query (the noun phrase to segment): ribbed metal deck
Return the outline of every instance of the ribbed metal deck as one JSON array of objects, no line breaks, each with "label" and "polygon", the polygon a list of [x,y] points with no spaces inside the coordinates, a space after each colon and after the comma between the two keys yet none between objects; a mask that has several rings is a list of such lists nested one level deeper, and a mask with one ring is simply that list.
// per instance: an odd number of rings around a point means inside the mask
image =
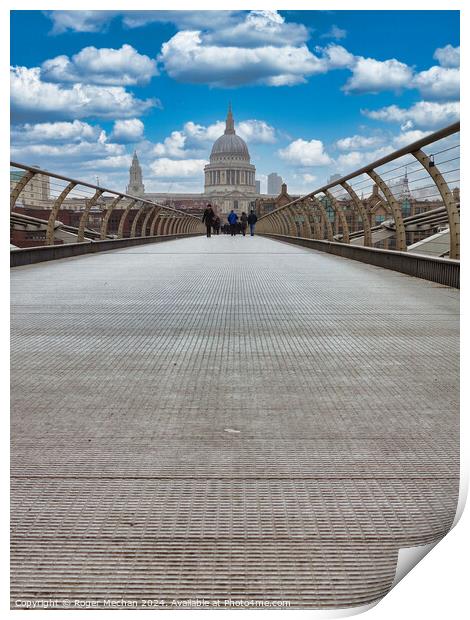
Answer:
[{"label": "ribbed metal deck", "polygon": [[458,493],[458,291],[387,270],[262,238],[200,238],[180,240],[17,268],[12,271],[12,602],[42,598],[77,601],[125,601],[163,600],[168,609],[196,598],[208,601],[243,600],[247,606],[284,600],[292,608],[328,608],[360,605],[384,596],[394,579],[398,548],[431,542],[445,535],[453,520]]}]

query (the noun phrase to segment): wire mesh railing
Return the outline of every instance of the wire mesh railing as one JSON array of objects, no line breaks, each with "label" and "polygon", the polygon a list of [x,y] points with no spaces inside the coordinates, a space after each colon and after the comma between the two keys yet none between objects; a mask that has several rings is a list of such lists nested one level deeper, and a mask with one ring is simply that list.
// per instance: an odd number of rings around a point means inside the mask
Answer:
[{"label": "wire mesh railing", "polygon": [[[449,229],[449,258],[460,258],[460,123],[455,123],[393,152],[386,156],[290,202],[260,217],[258,227],[259,233],[284,235],[357,244],[359,239],[366,246],[406,251],[408,246],[442,228],[443,218],[423,218],[423,226],[407,226],[410,217],[443,208],[445,226]],[[379,234],[386,224],[388,231],[387,235]]]},{"label": "wire mesh railing", "polygon": [[193,234],[203,232],[204,228],[200,219],[192,214],[155,202],[143,196],[135,196],[16,162],[10,162],[10,201],[12,236],[12,243],[20,247],[66,243],[84,242],[117,238]]}]

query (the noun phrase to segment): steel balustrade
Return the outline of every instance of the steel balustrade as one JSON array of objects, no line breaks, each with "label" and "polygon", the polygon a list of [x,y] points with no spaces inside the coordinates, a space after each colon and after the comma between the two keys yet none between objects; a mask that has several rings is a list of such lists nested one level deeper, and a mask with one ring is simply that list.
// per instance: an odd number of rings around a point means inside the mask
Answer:
[{"label": "steel balustrade", "polygon": [[[422,149],[460,132],[460,123],[457,122],[393,152],[388,155],[290,202],[259,218],[258,232],[262,234],[272,234],[332,241],[340,241],[347,246],[353,238],[363,237],[363,245],[372,247],[372,227],[364,204],[350,181],[359,178],[363,175],[378,187],[383,205],[391,216],[395,237],[396,251],[407,252],[404,207],[394,195],[390,181],[397,178],[385,179],[380,167],[397,160],[409,154],[421,165],[410,174],[424,171],[424,175],[417,180],[429,180],[430,184],[416,189],[423,190],[435,190],[442,200],[446,212],[450,238],[449,258],[460,259],[460,226],[459,205],[444,175],[457,172],[459,168],[443,171],[438,167],[459,158],[452,158],[437,165],[433,156],[425,153]],[[354,212],[362,222],[363,230],[359,231],[350,230],[346,216]],[[333,228],[325,206],[331,207],[335,216],[334,224],[341,227],[343,233],[334,237]],[[347,203],[342,198],[341,203],[332,191],[346,192],[348,196]],[[305,220],[302,226],[297,227],[299,209],[303,211]],[[321,224],[315,219],[318,212],[323,223]],[[438,152],[444,152],[458,147],[457,145]],[[407,169],[407,164],[403,164],[397,167]]]},{"label": "steel balustrade", "polygon": [[[108,230],[110,218],[118,205],[122,207],[116,237],[123,240],[129,214],[133,209],[137,210],[130,226],[129,238],[166,235],[199,234],[205,233],[205,228],[199,218],[174,208],[159,204],[146,198],[131,195],[111,189],[20,163],[11,161],[10,167],[23,172],[15,183],[11,183],[10,196],[10,207],[12,212],[24,190],[30,188],[32,180],[39,177],[46,178],[48,183],[56,187],[60,186],[61,190],[56,197],[50,196],[31,201],[33,205],[50,211],[47,222],[45,239],[46,245],[52,245],[56,242],[55,233],[61,209],[67,199],[74,192],[76,196],[84,197],[84,206],[80,211],[80,221],[76,231],[77,243],[89,242],[90,238],[103,240],[115,238],[116,235],[110,235]],[[88,228],[91,209],[99,204],[100,199],[102,203],[100,229],[96,232]],[[87,196],[84,192],[92,190],[92,196]],[[60,184],[65,182],[63,189]],[[146,234],[149,226],[149,235]]]}]

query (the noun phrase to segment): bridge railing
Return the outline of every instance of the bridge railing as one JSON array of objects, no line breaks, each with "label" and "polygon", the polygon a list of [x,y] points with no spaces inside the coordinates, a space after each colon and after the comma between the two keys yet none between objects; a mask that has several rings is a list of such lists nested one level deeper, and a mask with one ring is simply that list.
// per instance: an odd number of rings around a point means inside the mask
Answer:
[{"label": "bridge railing", "polygon": [[[16,162],[10,162],[10,207],[12,214],[12,227],[19,226],[22,215],[26,226],[30,229],[41,229],[40,222],[48,222],[42,226],[42,238],[36,245],[53,245],[57,243],[79,243],[100,240],[188,234],[196,234],[205,231],[199,217],[171,207],[157,203],[144,197],[129,194],[84,181],[71,178],[35,167]],[[33,240],[29,245],[35,245]]]},{"label": "bridge railing", "polygon": [[[448,227],[450,239],[449,258],[460,259],[460,219],[459,215],[460,199],[459,189],[460,157],[459,151],[460,123],[455,123],[386,155],[375,161],[337,179],[260,217],[257,228],[260,233],[282,235],[340,242],[348,244],[355,238],[362,238],[363,246],[374,247],[374,232],[384,219],[389,220],[389,229],[393,231],[393,250],[407,252],[407,234],[406,221],[409,216],[441,208],[445,209],[444,221]],[[415,213],[410,212],[412,204],[416,208]],[[428,217],[428,226],[433,224]]]}]

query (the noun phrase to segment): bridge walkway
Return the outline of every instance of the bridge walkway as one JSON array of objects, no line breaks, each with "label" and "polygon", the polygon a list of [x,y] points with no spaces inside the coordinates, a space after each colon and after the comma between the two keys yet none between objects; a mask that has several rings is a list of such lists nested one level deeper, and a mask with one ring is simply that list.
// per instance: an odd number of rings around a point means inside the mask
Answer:
[{"label": "bridge walkway", "polygon": [[256,601],[287,601],[292,608],[359,606],[382,597],[394,579],[398,548],[428,543],[445,535],[453,520],[458,492],[458,291],[405,275],[261,237],[222,237],[178,240],[16,268],[12,272],[12,598],[107,599],[164,599],[169,607],[192,598]]}]

